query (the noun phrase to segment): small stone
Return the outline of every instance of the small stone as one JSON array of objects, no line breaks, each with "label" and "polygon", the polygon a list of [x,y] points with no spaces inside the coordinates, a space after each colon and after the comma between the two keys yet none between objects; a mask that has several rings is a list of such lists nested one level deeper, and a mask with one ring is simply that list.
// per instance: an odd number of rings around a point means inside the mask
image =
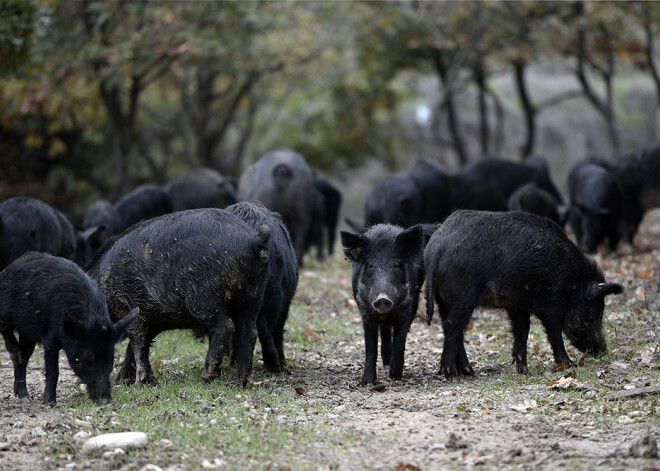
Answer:
[{"label": "small stone", "polygon": [[163,471],[163,469],[156,465],[152,464],[147,464],[140,469],[140,471]]},{"label": "small stone", "polygon": [[0,442],[0,451],[6,451],[10,449],[10,443],[6,442]]},{"label": "small stone", "polygon": [[65,469],[72,469],[77,468],[77,464],[74,462],[70,463],[65,466]]},{"label": "small stone", "polygon": [[172,448],[173,446],[173,442],[167,439],[161,439],[159,442],[160,446],[164,447],[165,448]]},{"label": "small stone", "polygon": [[77,442],[81,442],[85,441],[91,437],[91,433],[90,433],[86,431],[80,431],[73,435],[73,440]]},{"label": "small stone", "polygon": [[148,437],[145,433],[139,432],[125,432],[121,433],[113,433],[101,435],[91,438],[84,443],[83,447],[83,451],[86,452],[109,450],[123,449],[138,448],[145,447],[148,443]]},{"label": "small stone", "polygon": [[42,437],[47,435],[45,431],[41,428],[39,427],[37,427],[31,430],[31,435],[37,437]]}]

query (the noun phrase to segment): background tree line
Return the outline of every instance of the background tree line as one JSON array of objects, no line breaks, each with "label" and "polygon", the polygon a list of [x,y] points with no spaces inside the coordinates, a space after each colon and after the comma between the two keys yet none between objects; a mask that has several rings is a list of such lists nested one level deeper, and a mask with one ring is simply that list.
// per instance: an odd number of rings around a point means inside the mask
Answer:
[{"label": "background tree line", "polygon": [[[53,0],[0,0],[0,197],[29,193],[77,213],[90,201],[101,196],[117,197],[140,181],[162,182],[192,166],[205,165],[236,177],[254,158],[277,146],[290,146],[303,154],[312,165],[329,170],[352,168],[376,158],[392,168],[420,153],[416,141],[427,139],[433,156],[453,168],[487,153],[521,158],[539,151],[539,122],[549,110],[561,110],[573,102],[597,116],[604,136],[599,148],[614,153],[649,144],[627,130],[640,124],[621,111],[626,99],[617,85],[631,76],[642,77],[654,88],[652,112],[660,105],[660,81],[657,50],[660,4],[639,2],[394,2],[390,3],[240,2],[69,2]],[[418,123],[420,134],[409,134],[415,125],[409,111],[422,100],[431,110],[430,124]],[[555,70],[574,78],[568,87],[552,87]],[[542,87],[532,84],[533,69],[541,64]],[[511,94],[503,93],[502,77],[511,82]],[[435,91],[430,94],[423,84],[432,84]]]}]

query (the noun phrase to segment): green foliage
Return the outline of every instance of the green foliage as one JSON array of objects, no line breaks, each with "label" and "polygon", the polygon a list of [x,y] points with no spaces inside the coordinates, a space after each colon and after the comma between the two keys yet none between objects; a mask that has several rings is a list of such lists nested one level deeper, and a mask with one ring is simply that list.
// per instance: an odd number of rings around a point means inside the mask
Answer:
[{"label": "green foliage", "polygon": [[[461,93],[473,84],[477,65],[488,75],[495,70],[505,70],[511,61],[531,62],[546,56],[573,57],[577,25],[586,24],[590,67],[594,74],[604,67],[609,47],[614,49],[617,61],[648,71],[649,64],[644,45],[646,26],[655,35],[660,11],[654,3],[587,3],[584,17],[576,15],[574,3],[538,2],[307,2],[71,2],[60,0],[0,0],[0,64],[4,81],[0,87],[0,128],[7,137],[0,145],[0,162],[7,170],[0,183],[18,179],[62,182],[63,167],[76,184],[68,183],[67,197],[79,202],[107,194],[124,177],[129,185],[148,180],[162,181],[195,165],[209,165],[236,176],[255,158],[277,145],[299,149],[314,165],[328,169],[336,165],[354,166],[376,156],[394,166],[403,138],[397,116],[402,104],[414,95],[414,81],[400,87],[402,73],[415,78],[437,73],[438,56],[448,72],[441,86],[436,115],[444,111],[448,95]],[[57,166],[57,176],[47,176]]]}]

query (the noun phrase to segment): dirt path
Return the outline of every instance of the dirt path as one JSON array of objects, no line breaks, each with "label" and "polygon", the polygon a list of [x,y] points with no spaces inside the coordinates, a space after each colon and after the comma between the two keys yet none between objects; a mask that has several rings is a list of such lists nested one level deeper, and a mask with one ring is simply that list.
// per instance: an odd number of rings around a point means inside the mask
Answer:
[{"label": "dirt path", "polygon": [[[660,395],[608,400],[608,392],[660,385],[660,297],[657,290],[660,277],[660,211],[646,218],[635,249],[624,248],[617,254],[596,256],[608,279],[625,284],[625,294],[607,300],[605,328],[611,354],[603,360],[586,359],[584,366],[568,372],[554,371],[551,352],[538,321],[533,320],[529,343],[530,376],[520,377],[510,363],[511,338],[504,314],[494,311],[476,312],[471,329],[466,334],[466,350],[477,372],[476,377],[450,382],[436,376],[442,345],[442,334],[436,323],[430,329],[420,318],[413,324],[408,340],[403,381],[391,382],[380,366],[378,372],[382,390],[374,391],[359,386],[364,356],[361,326],[350,293],[349,268],[342,260],[333,262],[326,268],[303,271],[297,300],[300,317],[290,326],[289,335],[309,329],[316,340],[288,345],[292,362],[291,375],[274,378],[269,387],[288,393],[297,388],[296,400],[302,413],[271,416],[292,430],[323,425],[327,438],[287,442],[280,454],[260,460],[260,467],[302,469],[447,469],[479,466],[489,469],[660,469],[660,460],[642,457],[646,449],[632,446],[636,439],[649,434],[660,439]],[[28,386],[34,402],[19,402],[11,392],[13,373],[7,352],[0,351],[0,441],[9,443],[0,454],[0,469],[60,469],[67,460],[59,457],[55,466],[48,451],[51,439],[69,442],[76,469],[139,469],[152,458],[149,451],[134,453],[129,460],[117,462],[93,460],[76,454],[75,432],[97,429],[78,410],[61,405],[53,409],[40,404],[44,387],[42,351],[36,350],[28,372]],[[63,356],[58,396],[61,404],[70,404],[80,389]],[[343,335],[325,335],[316,328],[330,316],[346,326]],[[254,464],[227,455],[225,467],[254,468]],[[109,409],[107,421],[112,421],[116,410]],[[575,349],[568,349],[572,358],[580,358]],[[171,469],[184,469],[184,465],[172,463]]]}]

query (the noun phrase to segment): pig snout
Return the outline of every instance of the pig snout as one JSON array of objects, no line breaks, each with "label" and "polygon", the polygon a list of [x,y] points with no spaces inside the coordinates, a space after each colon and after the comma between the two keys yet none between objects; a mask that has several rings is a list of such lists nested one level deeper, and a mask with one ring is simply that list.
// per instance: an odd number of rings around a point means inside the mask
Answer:
[{"label": "pig snout", "polygon": [[380,293],[372,303],[372,307],[379,313],[385,313],[391,310],[393,306],[393,303],[389,297],[384,293]]}]

